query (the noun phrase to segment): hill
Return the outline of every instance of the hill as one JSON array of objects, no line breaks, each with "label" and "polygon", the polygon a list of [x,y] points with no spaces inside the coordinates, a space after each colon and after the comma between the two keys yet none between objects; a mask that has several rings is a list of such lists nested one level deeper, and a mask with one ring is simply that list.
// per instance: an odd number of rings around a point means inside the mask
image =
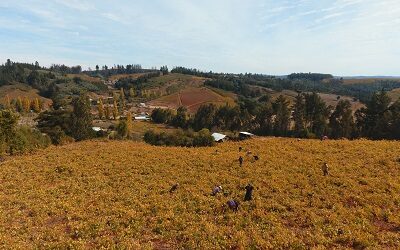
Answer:
[{"label": "hill", "polygon": [[393,101],[395,101],[399,99],[400,97],[400,88],[398,88],[393,90],[389,92],[388,93],[388,94],[392,100]]},{"label": "hill", "polygon": [[[268,138],[235,143],[231,142],[208,148],[160,148],[132,142],[91,141],[50,148],[31,155],[9,158],[0,164],[0,248],[93,248],[168,249],[172,248],[197,249],[271,249],[350,248],[395,249],[400,247],[400,215],[399,211],[400,195],[400,142],[378,141],[329,141]],[[251,182],[255,188],[253,202],[243,202],[244,187]],[[227,199],[236,199],[242,202],[238,212],[229,211],[226,206]],[[239,146],[258,155],[260,160],[252,163],[249,156],[238,152]],[[331,175],[323,177],[320,167],[323,161],[329,162]],[[210,196],[211,189],[218,184],[223,186],[224,195]],[[244,166],[240,169],[237,162],[239,155],[244,156]],[[174,194],[168,192],[174,183],[181,184]]]},{"label": "hill", "polygon": [[43,101],[45,108],[49,107],[52,103],[51,99],[45,98],[39,95],[39,91],[38,90],[33,88],[28,85],[20,83],[15,83],[11,85],[8,85],[0,86],[0,101],[1,105],[6,103],[7,95],[10,100],[20,98],[18,97],[23,98],[27,97],[28,99],[33,100],[36,98],[40,99]]},{"label": "hill", "polygon": [[224,105],[226,104],[235,105],[234,99],[228,96],[224,96],[208,88],[204,87],[198,88],[190,87],[186,87],[181,90],[170,95],[164,96],[149,102],[149,105],[159,107],[166,107],[176,109],[181,106],[183,106],[187,108],[190,113],[195,113],[201,105],[212,103],[218,105]]}]

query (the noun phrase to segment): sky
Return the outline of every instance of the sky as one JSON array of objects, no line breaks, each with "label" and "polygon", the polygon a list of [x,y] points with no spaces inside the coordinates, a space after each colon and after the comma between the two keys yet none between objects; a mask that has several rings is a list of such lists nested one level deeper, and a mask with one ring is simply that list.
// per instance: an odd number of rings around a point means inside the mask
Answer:
[{"label": "sky", "polygon": [[183,66],[207,71],[241,73],[247,72],[280,75],[296,72],[312,72],[329,73],[340,76],[370,75],[400,75],[400,0],[200,0],[40,0],[0,0],[0,61],[5,62],[9,57],[12,61],[31,62],[38,61],[41,65],[48,66],[54,63],[70,65],[82,65],[85,69],[97,65],[130,64],[139,64],[147,68],[168,65],[170,69],[175,66]]}]

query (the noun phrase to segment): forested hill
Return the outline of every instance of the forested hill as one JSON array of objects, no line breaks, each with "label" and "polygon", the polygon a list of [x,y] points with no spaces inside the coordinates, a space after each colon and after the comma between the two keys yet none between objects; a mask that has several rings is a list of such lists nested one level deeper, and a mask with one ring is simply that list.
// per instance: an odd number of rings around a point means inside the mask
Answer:
[{"label": "forested hill", "polygon": [[[289,90],[299,92],[313,92],[349,96],[366,103],[372,95],[374,93],[381,90],[390,91],[400,87],[400,80],[391,78],[363,79],[344,79],[339,77],[335,77],[330,74],[310,73],[293,73],[287,76],[281,77],[259,74],[233,74],[225,73],[203,72],[196,69],[191,69],[183,67],[176,67],[170,72],[203,77],[208,79],[205,83],[207,86],[232,92],[240,96],[247,98],[261,98],[265,93],[264,89],[279,92],[283,90]],[[4,64],[0,66],[0,86],[18,83],[24,83],[38,90],[40,95],[47,98],[53,98],[60,88],[65,87],[64,95],[71,95],[78,94],[81,90],[88,91],[99,92],[107,89],[104,82],[117,75],[127,75],[121,79],[114,79],[118,86],[124,86],[123,83],[128,81],[131,85],[139,84],[142,88],[149,78],[156,77],[169,72],[167,66],[164,66],[159,69],[143,69],[141,65],[137,64],[107,66],[107,65],[100,66],[96,64],[95,69],[83,71],[81,65],[71,67],[61,64],[55,64],[48,68],[40,66],[38,62],[33,64],[12,62],[8,60]],[[133,74],[143,74],[136,80],[129,77]]]},{"label": "forested hill", "polygon": [[351,96],[365,103],[369,100],[373,93],[383,90],[390,91],[400,87],[400,79],[374,79],[369,81],[353,79],[349,84],[342,78],[334,77],[330,74],[310,73],[294,73],[284,77],[279,77],[267,75],[246,73],[247,74],[230,74],[207,72],[202,72],[196,69],[190,69],[182,67],[176,67],[171,72],[200,76],[210,78],[205,84],[217,88],[235,92],[246,97],[256,97],[261,94],[258,88],[252,88],[252,86],[257,86],[271,89],[275,91],[290,90],[298,92],[315,92]]}]

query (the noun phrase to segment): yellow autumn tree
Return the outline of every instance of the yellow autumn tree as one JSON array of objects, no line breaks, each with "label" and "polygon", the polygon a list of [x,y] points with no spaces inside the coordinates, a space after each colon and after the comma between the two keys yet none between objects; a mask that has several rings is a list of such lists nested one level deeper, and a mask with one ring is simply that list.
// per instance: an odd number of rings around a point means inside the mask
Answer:
[{"label": "yellow autumn tree", "polygon": [[128,137],[132,129],[132,116],[131,112],[128,112],[127,115],[127,123],[128,135]]},{"label": "yellow autumn tree", "polygon": [[109,106],[105,106],[105,119],[108,120],[110,119],[110,115],[111,111],[110,113],[110,107]]},{"label": "yellow autumn tree", "polygon": [[104,115],[104,107],[102,99],[100,97],[98,104],[98,109],[99,119],[102,119]]},{"label": "yellow autumn tree", "polygon": [[16,103],[16,108],[17,112],[21,112],[20,113],[24,111],[24,107],[23,105],[22,98],[20,97],[18,97]]},{"label": "yellow autumn tree", "polygon": [[40,113],[41,109],[40,103],[38,98],[35,98],[33,104],[33,109],[36,113]]},{"label": "yellow autumn tree", "polygon": [[11,107],[11,103],[10,99],[8,95],[6,95],[5,104],[6,109],[10,109]]},{"label": "yellow autumn tree", "polygon": [[112,112],[114,120],[116,120],[118,115],[118,107],[116,99],[114,99],[113,108]]}]

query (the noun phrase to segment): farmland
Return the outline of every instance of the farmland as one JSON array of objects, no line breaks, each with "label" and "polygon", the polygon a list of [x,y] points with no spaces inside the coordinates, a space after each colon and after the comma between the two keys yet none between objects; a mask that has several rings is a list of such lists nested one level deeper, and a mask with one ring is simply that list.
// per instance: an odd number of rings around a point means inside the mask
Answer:
[{"label": "farmland", "polygon": [[199,88],[188,87],[180,91],[170,95],[164,96],[150,102],[150,105],[155,106],[160,106],[172,108],[177,108],[181,106],[188,107],[189,112],[195,113],[200,106],[205,104],[212,103],[219,105],[223,105],[227,103],[233,105],[234,103],[234,99],[230,97],[221,95],[210,89],[205,87]]},{"label": "farmland", "polygon": [[[230,142],[207,148],[178,148],[154,147],[141,143],[125,141],[88,141],[57,147],[52,147],[29,155],[6,158],[0,165],[0,248],[93,248],[168,249],[173,248],[196,249],[217,249],[221,248],[244,249],[268,249],[349,248],[398,249],[400,245],[400,143],[393,141],[341,140],[335,141],[304,140],[276,138],[264,138],[238,142]],[[244,188],[250,182],[255,188],[253,201],[243,202]],[[225,205],[228,199],[236,199],[242,203],[238,212],[229,211]],[[238,151],[239,145],[259,156],[260,160],[254,161],[244,153]],[[209,195],[215,185],[223,185],[223,194],[214,197]],[[330,165],[330,176],[322,176],[321,167],[324,160]],[[170,187],[176,183],[181,184],[175,193],[169,193]],[[237,158],[241,155],[245,158],[243,167],[239,168]]]}]

